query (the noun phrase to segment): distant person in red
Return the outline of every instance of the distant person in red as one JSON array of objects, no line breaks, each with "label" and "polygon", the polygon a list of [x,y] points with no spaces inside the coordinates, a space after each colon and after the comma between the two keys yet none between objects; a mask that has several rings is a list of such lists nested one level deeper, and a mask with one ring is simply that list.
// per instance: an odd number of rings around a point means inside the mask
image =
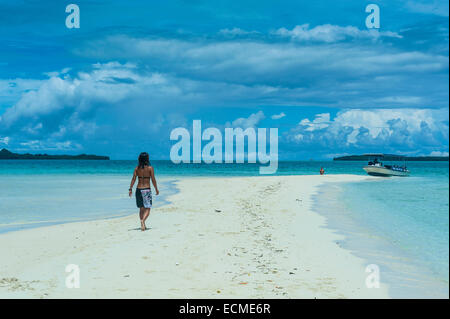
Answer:
[{"label": "distant person in red", "polygon": [[320,170],[320,175],[324,175],[325,172],[322,166]]}]

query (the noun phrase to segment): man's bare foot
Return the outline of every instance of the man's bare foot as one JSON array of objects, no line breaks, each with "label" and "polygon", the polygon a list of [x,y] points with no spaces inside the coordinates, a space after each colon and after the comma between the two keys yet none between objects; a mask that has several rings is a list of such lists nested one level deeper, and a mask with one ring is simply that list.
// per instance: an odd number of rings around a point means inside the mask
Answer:
[{"label": "man's bare foot", "polygon": [[143,221],[141,221],[141,231],[145,231],[146,229],[145,225]]}]

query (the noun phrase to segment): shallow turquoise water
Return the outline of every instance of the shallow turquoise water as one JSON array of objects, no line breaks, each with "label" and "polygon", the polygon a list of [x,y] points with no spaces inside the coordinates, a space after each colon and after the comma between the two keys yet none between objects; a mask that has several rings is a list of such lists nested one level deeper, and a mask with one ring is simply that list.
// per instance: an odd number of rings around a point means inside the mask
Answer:
[{"label": "shallow turquoise water", "polygon": [[406,178],[379,178],[360,182],[329,185],[323,187],[317,197],[316,208],[319,212],[326,216],[330,227],[338,230],[346,235],[346,239],[339,244],[355,252],[369,262],[379,265],[386,281],[392,286],[391,292],[394,297],[425,298],[448,298],[449,278],[449,178],[448,163],[422,163],[409,164],[413,175]]},{"label": "shallow turquoise water", "polygon": [[342,196],[344,202],[354,214],[360,224],[364,224],[370,230],[386,238],[415,258],[428,265],[433,272],[448,281],[449,239],[448,184],[442,178],[430,177],[414,177],[407,179],[391,179],[377,183],[365,182],[346,184]]},{"label": "shallow turquoise water", "polygon": [[[65,174],[88,175],[122,175],[127,176],[132,174],[133,170],[136,165],[136,161],[125,161],[116,160],[106,161],[58,160],[34,160],[30,161],[22,160],[4,160],[0,162],[0,175],[61,175]],[[179,164],[174,164],[170,161],[151,161],[154,167],[157,175],[170,176],[252,176],[259,175],[259,164]],[[358,174],[363,175],[366,173],[360,168],[365,162],[356,162],[308,161],[299,161],[295,162],[278,162],[278,168],[277,175],[305,174],[315,174],[319,172],[320,167],[325,167],[326,173],[335,174]]]},{"label": "shallow turquoise water", "polygon": [[[412,162],[408,164],[412,177],[402,178],[381,178],[364,182],[330,185],[321,192],[317,208],[322,213],[327,216],[330,226],[345,233],[348,240],[342,244],[369,261],[380,264],[387,281],[393,285],[394,297],[448,297],[449,247],[449,169],[448,162]],[[127,190],[136,161],[26,161],[0,161],[0,233],[9,231],[73,221],[123,216],[138,212],[133,198],[128,198]],[[161,197],[154,197],[155,207],[164,204],[166,196],[177,191],[171,181],[184,176],[259,176],[259,164],[188,164],[176,165],[168,161],[154,161],[156,176],[165,181],[160,183]],[[320,167],[324,167],[327,174],[351,174],[366,175],[362,168],[365,162],[324,162],[307,161],[303,162],[280,162],[277,175],[318,174]]]}]

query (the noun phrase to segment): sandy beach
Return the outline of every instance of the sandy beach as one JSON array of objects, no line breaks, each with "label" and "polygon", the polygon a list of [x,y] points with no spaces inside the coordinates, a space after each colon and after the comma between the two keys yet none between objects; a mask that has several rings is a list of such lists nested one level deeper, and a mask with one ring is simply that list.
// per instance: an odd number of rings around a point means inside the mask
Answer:
[{"label": "sandy beach", "polygon": [[[322,183],[357,181],[368,177],[352,175],[328,175],[324,176],[292,176],[208,178],[183,178],[176,182],[179,192],[169,198],[170,204],[153,210],[147,223],[151,230],[140,232],[137,210],[134,206],[134,200],[130,200],[130,210],[136,210],[135,214],[127,217],[65,224],[0,234],[0,298],[388,298],[388,287],[383,284],[378,288],[366,289],[367,263],[335,243],[343,237],[326,227],[326,219],[312,210],[312,197]],[[78,265],[80,270],[80,288],[66,288],[66,266],[70,264]]]}]

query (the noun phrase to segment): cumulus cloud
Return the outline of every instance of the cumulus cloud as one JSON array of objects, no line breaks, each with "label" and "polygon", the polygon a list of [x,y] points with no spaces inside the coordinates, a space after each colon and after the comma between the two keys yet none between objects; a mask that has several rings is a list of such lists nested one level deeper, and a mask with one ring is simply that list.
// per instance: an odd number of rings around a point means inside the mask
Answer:
[{"label": "cumulus cloud", "polygon": [[46,119],[46,115],[52,115],[50,121],[44,124],[50,125],[54,120],[55,114],[60,114],[62,117],[74,115],[81,115],[90,111],[95,102],[106,103],[113,103],[122,99],[136,91],[136,89],[132,84],[138,78],[148,84],[159,84],[164,81],[157,73],[144,79],[140,78],[137,74],[132,71],[135,66],[127,64],[123,65],[114,62],[102,65],[98,64],[94,65],[94,69],[91,73],[81,72],[74,78],[67,77],[63,78],[54,76],[45,81],[42,81],[38,89],[29,91],[23,94],[16,104],[6,110],[0,119],[0,123],[3,129],[7,129],[16,124],[23,126],[27,129],[37,130],[42,128]]},{"label": "cumulus cloud", "polygon": [[36,79],[29,79],[16,78],[12,79],[0,79],[0,95],[1,99],[0,110],[1,112],[2,106],[1,104],[6,105],[15,103],[20,96],[26,93],[31,90],[37,90],[42,83],[42,80]]},{"label": "cumulus cloud", "polygon": [[[160,139],[161,136],[169,136],[168,130],[177,126],[186,126],[187,121],[183,114],[185,110],[195,107],[210,106],[211,101],[218,100],[226,105],[232,105],[239,101],[244,103],[250,92],[245,88],[225,83],[208,83],[175,77],[142,69],[131,63],[108,62],[93,64],[90,69],[69,76],[60,74],[41,81],[38,88],[24,93],[14,105],[6,110],[0,117],[0,134],[14,137],[14,146],[16,150],[27,148],[37,150],[77,150],[79,145],[94,143],[94,139],[101,144],[115,136],[114,143],[125,143],[125,137],[135,133],[142,137],[149,136],[147,140],[166,145],[170,140]],[[235,119],[232,126],[250,127],[254,126],[265,117],[262,112],[256,112],[247,118]],[[257,87],[249,88],[257,95],[268,91],[265,87]]]},{"label": "cumulus cloud", "polygon": [[0,137],[0,144],[4,145],[8,145],[9,143],[9,139],[10,141],[9,137]]},{"label": "cumulus cloud", "polygon": [[367,39],[376,40],[382,37],[398,38],[402,38],[402,36],[395,32],[385,31],[380,32],[379,30],[375,29],[361,30],[353,26],[342,26],[327,24],[318,26],[311,28],[309,24],[296,25],[292,30],[281,28],[273,32],[273,34],[283,37],[287,37],[296,41],[313,41],[331,43],[343,41],[350,38],[353,39]]},{"label": "cumulus cloud", "polygon": [[259,32],[255,31],[247,31],[240,28],[235,27],[230,29],[229,28],[221,29],[219,32],[219,34],[230,37],[240,36],[253,35],[259,34]]},{"label": "cumulus cloud", "polygon": [[305,127],[306,132],[307,131],[313,131],[325,128],[329,126],[330,124],[330,114],[328,113],[320,113],[322,114],[317,114],[314,120],[312,122],[308,119],[304,119],[300,121],[299,125]]},{"label": "cumulus cloud", "polygon": [[35,150],[78,150],[82,141],[89,142],[94,138],[101,140],[126,130],[131,122],[133,127],[145,127],[145,134],[153,133],[161,127],[161,110],[179,95],[184,95],[168,78],[158,73],[149,72],[141,73],[137,70],[136,65],[129,63],[110,62],[102,64],[94,64],[89,71],[78,72],[75,76],[53,76],[46,80],[42,80],[37,88],[23,93],[16,103],[7,109],[0,117],[0,136],[7,135],[14,138],[14,146],[18,150],[27,148]]},{"label": "cumulus cloud", "polygon": [[68,67],[63,69],[59,71],[48,72],[44,72],[44,76],[45,75],[51,78],[52,77],[64,76],[65,75],[73,69]]},{"label": "cumulus cloud", "polygon": [[254,113],[249,116],[250,117],[244,118],[239,118],[231,122],[231,125],[229,122],[225,124],[228,127],[232,127],[237,128],[235,127],[246,128],[255,128],[261,120],[263,120],[265,117],[264,113],[261,111],[256,112],[258,113]]},{"label": "cumulus cloud", "polygon": [[329,113],[317,114],[313,120],[307,119],[302,119],[296,128],[292,129],[286,137],[287,141],[293,142],[304,147],[312,147],[331,153],[339,150],[343,152],[347,150],[359,151],[360,150],[398,153],[399,152],[410,152],[414,153],[431,151],[448,152],[448,131],[449,127],[448,118],[448,109],[389,109],[367,110],[354,109],[341,111],[332,119]]},{"label": "cumulus cloud", "polygon": [[437,151],[433,151],[428,155],[433,156],[449,156],[449,152],[447,151],[448,152]]},{"label": "cumulus cloud", "polygon": [[271,117],[273,120],[277,120],[282,118],[286,116],[287,115],[283,112],[280,112],[282,113],[272,115]]},{"label": "cumulus cloud", "polygon": [[62,142],[54,141],[30,140],[31,141],[22,142],[14,149],[17,151],[43,151],[41,150],[50,151],[75,151],[83,149],[81,145],[72,141],[66,141]]}]

